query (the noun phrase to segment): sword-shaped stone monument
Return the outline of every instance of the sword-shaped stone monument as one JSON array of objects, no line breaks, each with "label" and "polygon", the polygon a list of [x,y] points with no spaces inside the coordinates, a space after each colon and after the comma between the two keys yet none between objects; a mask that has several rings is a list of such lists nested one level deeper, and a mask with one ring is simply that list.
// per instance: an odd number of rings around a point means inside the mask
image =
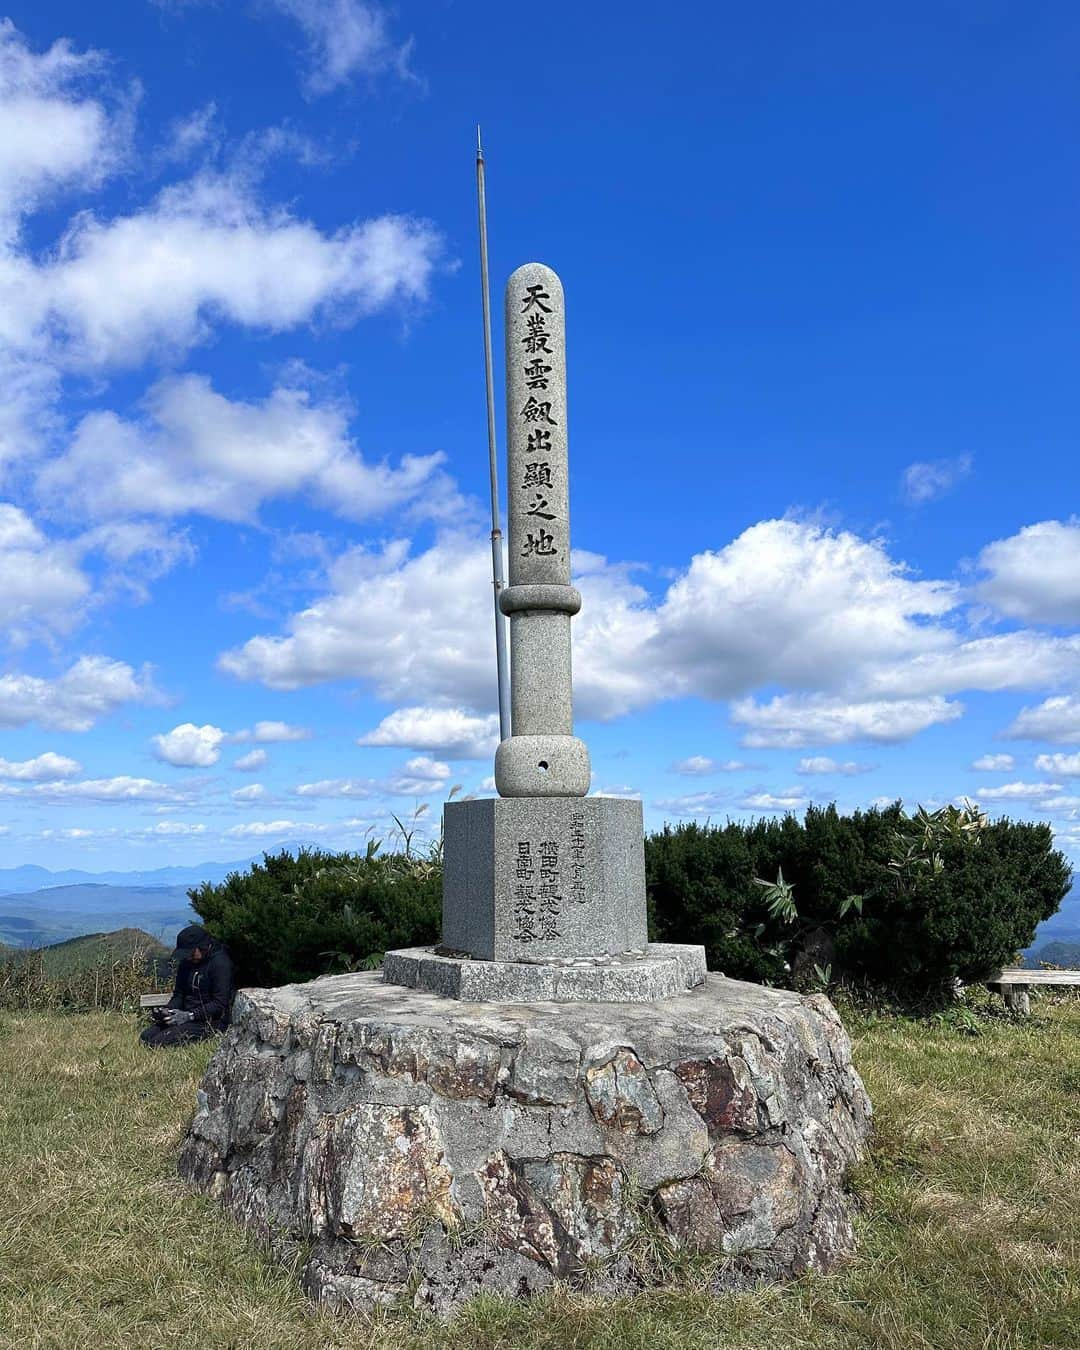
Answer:
[{"label": "sword-shaped stone monument", "polygon": [[843,1174],[864,1156],[870,1108],[839,1019],[828,1001],[706,974],[702,947],[647,944],[641,804],[588,796],[590,759],[572,724],[570,623],[581,602],[570,581],[563,292],[553,271],[530,263],[513,274],[507,293],[510,581],[501,598],[512,627],[513,732],[496,753],[497,797],[446,806],[443,933],[440,947],[387,953],[383,969],[237,994],[230,1031],[207,1069],[179,1162],[181,1174],[299,1264],[305,1289],[338,1309],[405,1302],[446,1315],[477,1292],[524,1297],[566,1280],[606,1294],[631,1292],[655,1278],[653,1264],[634,1255],[658,1241],[726,1259],[716,1278],[736,1285],[831,1268],[854,1244]]},{"label": "sword-shaped stone monument", "polygon": [[500,607],[510,622],[512,735],[500,744],[494,761],[498,798],[449,802],[444,809],[444,883],[442,944],[437,949],[387,953],[386,979],[471,1000],[508,1001],[606,999],[645,1001],[674,995],[705,980],[704,947],[648,943],[641,801],[588,795],[591,775],[587,746],[573,734],[571,620],[581,607],[581,594],[571,585],[568,434],[564,291],[556,272],[535,261],[517,269],[506,284],[505,302],[509,552],[509,585],[500,594]]}]

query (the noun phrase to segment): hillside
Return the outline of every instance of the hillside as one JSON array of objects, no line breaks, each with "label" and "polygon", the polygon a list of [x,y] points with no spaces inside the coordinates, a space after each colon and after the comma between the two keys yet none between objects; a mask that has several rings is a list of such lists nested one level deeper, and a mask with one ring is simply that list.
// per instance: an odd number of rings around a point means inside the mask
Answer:
[{"label": "hillside", "polygon": [[50,978],[60,978],[94,966],[128,962],[137,959],[139,968],[151,971],[160,978],[167,978],[171,969],[169,958],[170,949],[151,935],[137,928],[125,928],[113,932],[88,934],[33,950],[10,948],[0,949],[0,960],[40,959],[44,974]]},{"label": "hillside", "polygon": [[82,883],[23,893],[0,895],[0,942],[17,947],[43,947],[86,935],[112,932],[126,928],[140,929],[156,938],[170,943],[178,930],[196,920],[185,886],[122,886],[97,883]]}]

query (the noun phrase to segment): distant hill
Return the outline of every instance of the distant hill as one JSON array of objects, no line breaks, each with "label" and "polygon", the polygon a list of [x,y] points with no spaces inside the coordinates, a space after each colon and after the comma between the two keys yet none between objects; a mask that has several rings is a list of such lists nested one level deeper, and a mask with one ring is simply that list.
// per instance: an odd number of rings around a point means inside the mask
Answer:
[{"label": "distant hill", "polygon": [[[55,872],[41,866],[30,864],[9,868],[0,868],[0,896],[29,893],[49,888],[89,885],[101,885],[127,887],[195,887],[206,881],[219,884],[231,872],[247,870],[254,862],[262,862],[261,854],[230,862],[210,861],[191,866],[172,866],[146,870],[91,872],[73,869]],[[275,845],[270,851],[277,854],[282,848],[294,853],[302,847],[316,848],[322,845],[308,841],[290,841]]]},{"label": "distant hill", "polygon": [[1048,943],[1053,942],[1080,943],[1080,891],[1074,886],[1066,896],[1058,912],[1039,925],[1032,942],[1024,953],[1025,958],[1031,958]]},{"label": "distant hill", "polygon": [[[152,971],[163,980],[171,974],[169,956],[171,949],[146,932],[136,928],[125,928],[112,932],[88,934],[43,947],[33,953],[35,960],[40,953],[46,975],[52,978],[67,976],[79,970],[118,962],[125,963],[137,957],[141,968]],[[5,948],[0,951],[0,960],[26,960],[32,953],[26,949]]]},{"label": "distant hill", "polygon": [[178,930],[197,920],[188,898],[186,886],[125,886],[84,884],[51,887],[33,892],[0,895],[0,942],[16,947],[38,947],[51,945],[84,935],[107,933],[126,928],[143,930],[155,938],[171,942]]},{"label": "distant hill", "polygon": [[1026,955],[1025,965],[1032,968],[1037,968],[1041,962],[1070,969],[1080,969],[1080,942],[1052,941],[1035,948]]},{"label": "distant hill", "polygon": [[74,869],[57,872],[35,865],[24,865],[12,868],[0,868],[0,895],[21,894],[51,888],[84,885],[107,885],[127,887],[197,886],[204,881],[221,882],[230,872],[246,870],[255,861],[262,861],[260,856],[232,862],[207,862],[192,866],[175,866],[146,870],[93,873]]}]

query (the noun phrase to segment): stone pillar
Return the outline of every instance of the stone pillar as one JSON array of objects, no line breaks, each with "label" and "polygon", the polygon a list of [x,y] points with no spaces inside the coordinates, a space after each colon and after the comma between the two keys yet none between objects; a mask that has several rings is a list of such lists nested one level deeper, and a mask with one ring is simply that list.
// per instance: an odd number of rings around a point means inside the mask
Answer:
[{"label": "stone pillar", "polygon": [[513,735],[499,746],[495,763],[496,786],[502,797],[550,797],[585,796],[591,783],[588,747],[573,735],[570,619],[580,609],[581,595],[571,586],[564,295],[556,272],[537,262],[517,268],[506,285],[505,305],[508,473],[509,583],[499,601],[510,622]]}]

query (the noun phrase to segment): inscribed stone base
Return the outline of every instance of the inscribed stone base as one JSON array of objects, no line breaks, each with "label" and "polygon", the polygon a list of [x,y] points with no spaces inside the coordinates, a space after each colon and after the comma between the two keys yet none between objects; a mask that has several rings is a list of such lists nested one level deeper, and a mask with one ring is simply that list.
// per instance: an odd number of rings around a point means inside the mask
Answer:
[{"label": "inscribed stone base", "polygon": [[548,962],[505,962],[446,957],[431,948],[402,949],[385,953],[383,967],[385,980],[467,1002],[529,1003],[542,1002],[650,1002],[675,997],[706,980],[705,947],[686,944],[649,944],[642,953],[607,957],[553,959]]},{"label": "inscribed stone base", "polygon": [[621,798],[520,797],[449,802],[444,809],[443,950],[477,959],[511,961],[612,955],[645,949],[647,941],[642,802]]},{"label": "inscribed stone base", "polygon": [[603,1293],[634,1291],[663,1276],[653,1268],[657,1224],[674,1247],[716,1256],[715,1288],[830,1269],[854,1244],[844,1171],[863,1156],[871,1105],[852,1065],[848,1039],[829,1001],[716,977],[676,999],[652,1004],[464,1004],[384,983],[378,973],[360,973],[237,995],[233,1024],[207,1070],[180,1158],[180,1173],[298,1264],[309,1293],[338,1307],[400,1303],[447,1314],[479,1291],[525,1297],[562,1281]]}]

